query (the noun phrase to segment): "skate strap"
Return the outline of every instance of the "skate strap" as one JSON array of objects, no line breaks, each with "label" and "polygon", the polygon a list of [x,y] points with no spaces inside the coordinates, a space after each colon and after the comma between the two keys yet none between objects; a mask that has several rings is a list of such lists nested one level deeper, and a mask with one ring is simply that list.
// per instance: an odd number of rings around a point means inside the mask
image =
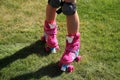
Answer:
[{"label": "skate strap", "polygon": [[55,34],[56,35],[57,34],[57,30],[56,29],[54,30],[46,31],[46,34],[50,35],[54,35]]},{"label": "skate strap", "polygon": [[72,52],[70,51],[74,52],[78,50],[79,48],[79,42],[78,42],[71,44],[67,44],[66,50]]},{"label": "skate strap", "polygon": [[58,34],[57,33],[56,23],[54,22],[55,23],[50,22],[52,23],[48,23],[46,20],[44,27],[44,32],[45,30],[46,34],[50,35],[49,34],[51,35],[54,34]]},{"label": "skate strap", "polygon": [[79,50],[78,50],[74,52],[71,52],[70,54],[73,60],[78,56],[79,52]]}]

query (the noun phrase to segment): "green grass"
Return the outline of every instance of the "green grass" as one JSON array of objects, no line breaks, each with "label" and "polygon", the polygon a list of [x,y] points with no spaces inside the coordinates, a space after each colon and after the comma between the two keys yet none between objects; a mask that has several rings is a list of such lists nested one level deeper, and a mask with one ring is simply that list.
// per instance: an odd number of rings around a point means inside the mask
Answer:
[{"label": "green grass", "polygon": [[75,69],[73,73],[68,73],[59,71],[57,67],[57,63],[62,55],[63,51],[64,51],[65,43],[66,27],[65,16],[62,14],[58,15],[57,19],[57,23],[59,27],[58,33],[57,35],[59,43],[61,49],[56,53],[58,54],[47,54],[44,50],[44,43],[40,42],[40,38],[43,34],[43,24],[45,17],[45,5],[47,4],[47,0],[0,0],[0,80],[55,80],[120,80],[120,26],[120,0],[77,0],[77,8],[80,19],[80,23],[81,43],[81,50],[80,55],[82,55],[82,59],[80,63],[78,63],[74,62]]}]

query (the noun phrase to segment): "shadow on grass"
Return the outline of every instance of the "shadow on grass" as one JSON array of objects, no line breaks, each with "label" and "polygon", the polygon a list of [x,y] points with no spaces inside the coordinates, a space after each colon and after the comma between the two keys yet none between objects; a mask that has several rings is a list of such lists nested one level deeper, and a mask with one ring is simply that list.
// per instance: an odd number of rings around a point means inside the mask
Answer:
[{"label": "shadow on grass", "polygon": [[62,70],[61,72],[58,67],[58,62],[56,63],[52,63],[46,66],[45,66],[34,72],[28,73],[23,74],[10,79],[11,80],[29,80],[33,78],[38,79],[39,79],[45,76],[48,76],[52,78],[56,77],[62,74]]},{"label": "shadow on grass", "polygon": [[36,55],[46,56],[50,54],[45,52],[45,47],[44,49],[45,45],[45,42],[43,42],[39,40],[37,41],[29,46],[27,46],[21,49],[12,55],[9,56],[2,59],[0,59],[0,70],[10,64],[18,59],[22,59],[27,57],[28,56],[32,54],[38,54]]}]

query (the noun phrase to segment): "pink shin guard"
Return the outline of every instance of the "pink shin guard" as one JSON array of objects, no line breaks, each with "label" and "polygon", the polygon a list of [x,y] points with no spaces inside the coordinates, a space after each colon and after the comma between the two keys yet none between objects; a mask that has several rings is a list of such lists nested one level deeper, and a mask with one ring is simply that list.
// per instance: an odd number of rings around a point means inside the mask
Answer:
[{"label": "pink shin guard", "polygon": [[56,49],[59,49],[58,42],[56,37],[57,31],[56,22],[55,21],[49,22],[45,21],[44,28],[44,35],[41,40],[46,42],[46,51],[53,51],[51,52],[56,53]]},{"label": "pink shin guard", "polygon": [[77,33],[74,35],[67,35],[66,39],[67,37],[66,42],[66,47],[64,52],[60,60],[59,65],[62,71],[66,71],[67,69],[68,72],[72,72],[74,68],[72,65],[70,65],[74,60],[78,61],[82,58],[79,56],[78,57],[80,45],[80,35],[81,34]]}]

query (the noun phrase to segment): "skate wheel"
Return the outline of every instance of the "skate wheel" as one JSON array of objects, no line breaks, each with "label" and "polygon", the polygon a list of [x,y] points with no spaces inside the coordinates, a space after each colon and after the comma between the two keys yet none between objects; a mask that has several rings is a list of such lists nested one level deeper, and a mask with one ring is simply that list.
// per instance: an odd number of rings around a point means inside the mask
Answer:
[{"label": "skate wheel", "polygon": [[41,39],[41,41],[45,41],[45,36],[42,36]]},{"label": "skate wheel", "polygon": [[59,61],[58,66],[60,69],[62,65]]},{"label": "skate wheel", "polygon": [[62,66],[62,65],[59,61],[58,66],[60,70]]},{"label": "skate wheel", "polygon": [[71,64],[67,69],[68,72],[73,72],[74,68],[73,64],[72,66]]},{"label": "skate wheel", "polygon": [[45,48],[46,52],[49,52],[51,50],[49,49],[51,48],[47,47]]},{"label": "skate wheel", "polygon": [[75,60],[78,62],[81,60],[81,56],[77,56]]},{"label": "skate wheel", "polygon": [[47,47],[45,48],[46,52],[55,53],[56,53],[56,49],[55,48],[51,48]]}]

